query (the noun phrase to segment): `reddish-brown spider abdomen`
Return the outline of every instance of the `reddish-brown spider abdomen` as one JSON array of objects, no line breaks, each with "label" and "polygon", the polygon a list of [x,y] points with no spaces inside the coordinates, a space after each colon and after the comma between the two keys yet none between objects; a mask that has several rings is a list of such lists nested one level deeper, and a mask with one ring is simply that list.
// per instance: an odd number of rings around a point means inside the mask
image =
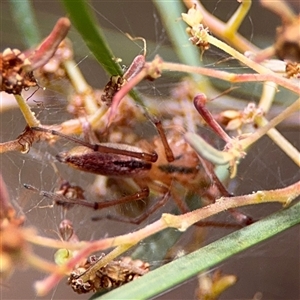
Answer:
[{"label": "reddish-brown spider abdomen", "polygon": [[65,163],[77,169],[87,172],[106,176],[117,177],[133,177],[139,175],[140,177],[144,173],[151,169],[152,163],[128,156],[116,154],[108,153],[102,153],[88,148],[83,146],[79,146],[74,148],[68,152],[63,152],[57,155],[56,157],[60,162]]}]

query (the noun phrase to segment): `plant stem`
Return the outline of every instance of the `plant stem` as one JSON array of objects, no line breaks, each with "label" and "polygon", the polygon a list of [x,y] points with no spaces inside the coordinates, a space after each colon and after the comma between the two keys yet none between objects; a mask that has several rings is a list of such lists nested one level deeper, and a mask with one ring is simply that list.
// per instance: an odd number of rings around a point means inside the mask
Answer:
[{"label": "plant stem", "polygon": [[161,267],[146,274],[138,280],[129,283],[104,295],[97,297],[93,296],[92,300],[97,300],[122,299],[125,294],[127,299],[150,299],[169,290],[200,273],[204,272],[231,257],[265,240],[294,226],[300,222],[300,214],[299,216],[300,202],[285,210],[282,210],[270,216],[242,229],[228,235],[202,248],[187,255],[177,259]]},{"label": "plant stem", "polygon": [[30,233],[31,234],[27,233],[26,236],[26,240],[31,243],[35,245],[51,248],[56,249],[65,249],[65,248],[69,250],[79,250],[85,248],[89,242],[83,242],[83,241],[76,243],[72,243],[64,241],[57,240],[37,235],[36,232]]},{"label": "plant stem", "polygon": [[224,165],[235,159],[235,157],[230,153],[218,150],[212,146],[200,136],[197,134],[191,132],[187,132],[184,136],[185,140],[191,145],[200,156],[216,165]]},{"label": "plant stem", "polygon": [[82,133],[82,125],[84,122],[88,122],[92,129],[94,130],[98,128],[104,128],[107,123],[107,117],[106,113],[108,112],[108,107],[105,105],[103,105],[95,111],[92,115],[87,116],[87,118],[81,118],[71,119],[64,122],[60,125],[59,124],[61,133],[68,134],[78,134]]},{"label": "plant stem", "polygon": [[41,271],[48,273],[56,272],[58,267],[58,266],[45,260],[34,254],[30,252],[30,253],[27,254],[25,259],[24,259],[28,264]]},{"label": "plant stem", "polygon": [[90,255],[91,253],[112,247],[119,246],[125,246],[124,248],[120,247],[116,250],[119,254],[122,249],[125,250],[149,236],[169,227],[174,227],[181,231],[185,231],[190,226],[199,221],[223,211],[233,208],[249,205],[273,202],[278,202],[287,205],[291,203],[291,201],[300,195],[300,181],[284,188],[275,190],[259,191],[255,193],[247,195],[234,197],[223,197],[219,199],[215,203],[185,214],[177,216],[169,214],[163,214],[159,220],[135,232],[119,236],[88,243],[86,247],[78,251],[78,253],[65,264],[60,267],[59,271],[36,284],[37,293],[40,295],[46,294],[50,289],[54,287],[63,276],[64,272],[69,272],[84,258]]},{"label": "plant stem", "polygon": [[88,115],[93,114],[98,108],[93,92],[92,88],[88,84],[82,74],[80,70],[73,60],[68,60],[63,62],[64,67],[67,72],[69,78],[77,93],[83,97],[84,102],[84,106]]},{"label": "plant stem", "polygon": [[198,67],[179,64],[178,63],[162,62],[162,70],[177,71],[179,72],[200,74],[230,82],[249,82],[270,81],[274,82],[279,85],[284,87],[300,95],[300,89],[299,84],[296,84],[292,81],[285,78],[279,76],[271,71],[269,71],[273,73],[257,74],[240,74],[230,73],[223,71],[212,69]]},{"label": "plant stem", "polygon": [[266,114],[270,109],[274,100],[275,95],[278,90],[277,84],[271,81],[266,81],[263,86],[263,90],[261,95],[260,100],[258,107]]},{"label": "plant stem", "polygon": [[125,244],[117,247],[98,261],[86,272],[80,277],[83,282],[85,282],[92,278],[96,277],[96,275],[97,271],[106,265],[118,256],[123,253],[129,249],[134,245],[131,244]]},{"label": "plant stem", "polygon": [[299,111],[300,107],[300,99],[299,97],[296,101],[275,117],[268,123],[264,126],[259,129],[254,133],[250,136],[245,139],[240,141],[240,143],[243,149],[245,149],[255,142],[259,139],[271,129],[280,123],[293,113]]},{"label": "plant stem", "polygon": [[225,30],[226,32],[227,24],[221,21],[216,17],[209,13],[203,6],[200,1],[190,0],[184,0],[185,5],[189,8],[191,8],[196,2],[197,6],[197,9],[200,10],[200,11],[203,16],[203,23],[207,26],[208,26],[210,31],[215,35],[219,37],[220,38],[225,40],[236,48],[243,52],[248,51],[250,51],[254,53],[256,53],[261,50],[246,39],[238,33],[234,34],[231,38],[231,39],[224,35]]},{"label": "plant stem", "polygon": [[31,127],[37,127],[41,124],[40,123],[33,112],[32,112],[30,108],[24,99],[21,95],[14,95],[16,100],[23,115],[28,126]]},{"label": "plant stem", "polygon": [[168,214],[163,214],[162,219],[167,223],[168,227],[174,227],[181,231],[184,231],[193,224],[201,220],[216,214],[220,212],[225,211],[231,208],[235,208],[248,205],[258,204],[272,202],[280,202],[285,206],[290,204],[292,200],[300,195],[300,181],[299,181],[287,187],[277,190],[259,191],[252,194],[240,196],[232,197],[223,197],[219,199],[215,203],[185,214],[179,216]]},{"label": "plant stem", "polygon": [[274,72],[250,59],[225,43],[210,35],[207,35],[207,42],[208,42],[218,48],[227,53],[241,62],[258,73],[261,74],[271,74],[276,75]]},{"label": "plant stem", "polygon": [[[182,41],[186,39],[187,35],[186,34],[185,27],[184,23],[176,20],[180,15],[182,11],[182,3],[178,2],[174,2],[171,6],[167,1],[154,0],[153,2],[159,13],[170,38],[177,55],[182,63],[189,65],[198,66],[202,65],[199,54],[197,48],[190,45],[187,47],[182,47]],[[209,81],[204,77],[196,75],[198,76],[194,77],[195,81],[200,82],[202,86],[209,85]]]},{"label": "plant stem", "polygon": [[[299,166],[300,166],[300,154],[298,150],[283,136],[275,128],[271,128],[267,133],[267,134],[273,141],[275,143]],[[260,116],[255,118],[255,123],[260,127],[267,126],[268,122],[265,117]]]},{"label": "plant stem", "polygon": [[251,7],[252,1],[250,0],[243,0],[236,11],[231,17],[226,24],[226,28],[224,31],[224,33],[225,37],[231,40],[233,39],[236,34],[238,30],[238,29],[245,18]]}]

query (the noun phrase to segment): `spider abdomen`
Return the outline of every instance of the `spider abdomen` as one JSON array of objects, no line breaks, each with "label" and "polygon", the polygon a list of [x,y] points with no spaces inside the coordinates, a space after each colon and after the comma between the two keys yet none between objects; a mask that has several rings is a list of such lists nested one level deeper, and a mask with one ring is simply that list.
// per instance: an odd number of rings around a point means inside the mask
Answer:
[{"label": "spider abdomen", "polygon": [[73,148],[70,152],[63,152],[57,155],[56,157],[60,162],[65,163],[77,169],[87,172],[106,176],[117,177],[133,177],[139,175],[139,176],[151,169],[152,164],[149,162],[123,155],[108,153],[102,153],[88,148],[83,146]]}]

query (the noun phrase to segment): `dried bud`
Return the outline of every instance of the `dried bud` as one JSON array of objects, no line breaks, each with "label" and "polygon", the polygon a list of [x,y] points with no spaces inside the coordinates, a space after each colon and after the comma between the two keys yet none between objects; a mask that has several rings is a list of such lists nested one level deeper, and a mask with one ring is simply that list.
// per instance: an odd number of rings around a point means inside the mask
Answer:
[{"label": "dried bud", "polygon": [[288,78],[292,78],[292,77],[296,78],[300,78],[300,63],[292,62],[288,62],[286,66],[286,77]]},{"label": "dried bud", "polygon": [[300,15],[295,21],[289,24],[285,24],[277,29],[276,39],[275,46],[275,53],[280,59],[293,61],[296,62],[300,62]]},{"label": "dried bud", "polygon": [[93,267],[96,262],[103,257],[103,255],[99,257],[92,256],[88,259],[84,266],[79,267],[71,273],[68,279],[68,282],[71,286],[73,290],[79,294],[86,293],[92,291],[96,291],[115,288],[134,280],[143,275],[149,272],[149,264],[140,260],[133,260],[129,257],[123,257],[118,260],[109,262],[108,264],[102,267],[96,272],[96,276],[85,282],[83,282],[81,276],[87,273],[89,269]]},{"label": "dried bud", "polygon": [[21,94],[21,90],[38,85],[31,70],[30,72],[30,62],[20,50],[14,49],[6,48],[3,53],[0,53],[0,76],[1,84],[0,91],[4,91],[10,94]]}]

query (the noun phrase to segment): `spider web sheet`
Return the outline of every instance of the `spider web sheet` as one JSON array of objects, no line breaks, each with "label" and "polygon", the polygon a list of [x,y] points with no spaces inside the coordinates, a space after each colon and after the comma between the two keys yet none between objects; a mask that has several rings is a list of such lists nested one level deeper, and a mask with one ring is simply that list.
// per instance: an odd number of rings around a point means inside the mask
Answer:
[{"label": "spider web sheet", "polygon": [[[61,207],[53,206],[51,200],[24,188],[22,184],[30,184],[42,191],[54,192],[60,182],[58,175],[54,170],[53,163],[58,169],[60,175],[71,183],[79,185],[87,190],[85,196],[90,197],[89,191],[94,179],[94,175],[75,171],[56,162],[55,155],[74,146],[71,142],[60,140],[51,146],[45,142],[35,143],[28,154],[10,153],[2,154],[0,160],[1,171],[8,188],[11,199],[19,214],[25,214],[27,225],[35,227],[40,235],[59,239],[58,228],[63,216]],[[280,235],[264,245],[256,246],[222,265],[224,272],[238,275],[240,279],[239,285],[233,288],[229,298],[245,299],[252,297],[255,292],[262,292],[269,299],[286,299],[283,291],[290,290],[290,295],[297,292],[291,287],[300,275],[294,267],[299,251],[299,244],[295,243],[297,228],[286,234]],[[237,178],[230,183],[229,189],[236,194],[244,194],[259,190],[279,188],[286,186],[300,179],[299,170],[289,158],[268,138],[264,137],[253,146],[246,157],[239,166]],[[130,1],[114,1],[112,6],[108,2],[94,1],[91,6],[103,26],[117,32],[117,37],[127,32],[134,36],[143,36],[148,42],[147,57],[150,60],[170,46],[167,36],[155,10],[149,1],[134,2]],[[99,214],[87,208],[75,207],[67,211],[67,218],[73,222],[76,233],[81,240],[92,240],[122,234],[137,229],[138,226],[111,221],[92,222],[90,217]],[[57,80],[45,91],[38,91],[30,100],[39,119],[44,125],[60,123],[70,117],[65,111],[67,101],[63,92],[67,82]],[[22,272],[16,271],[6,287],[1,292],[1,299],[36,299],[31,283],[45,276],[40,273],[27,269]],[[108,78],[98,65],[94,63],[92,55],[81,40],[77,38],[72,40],[77,63],[90,85],[97,88],[103,88]],[[230,230],[223,228],[210,228],[206,230],[188,230],[177,245],[167,254],[173,258],[190,249],[194,249],[228,234]],[[14,108],[1,113],[0,131],[1,141],[13,140],[20,134],[26,125],[20,112]],[[142,83],[138,89],[143,96],[159,100],[169,96],[169,92],[178,80],[177,74],[168,74],[168,78],[163,77],[157,81]],[[65,15],[58,1],[44,2],[32,1],[41,20],[46,18],[47,22],[40,22],[41,30],[45,35],[50,31],[58,16]],[[207,66],[222,70],[243,72],[244,68],[235,61],[226,61],[227,56],[212,48],[204,54],[203,62]],[[240,92],[247,89],[247,84],[243,85],[235,92],[215,100],[226,107],[226,99],[233,95],[239,99],[232,103],[242,110],[248,102],[255,102],[262,89],[261,83],[251,84],[251,95]],[[130,50],[123,48],[115,37],[111,41],[115,55],[123,60],[124,65],[129,66],[133,58],[143,51],[141,43],[133,41]],[[160,297],[159,299],[193,299],[196,283],[194,279],[178,289]],[[226,21],[236,8],[236,3],[229,5],[227,1],[211,1],[209,10]],[[62,282],[46,299],[86,299],[88,295],[76,295]],[[241,30],[245,37],[252,40],[261,34],[256,24],[256,20],[252,14],[246,19]],[[266,205],[262,206],[245,208],[244,212],[258,219],[279,209],[279,205]],[[282,128],[281,132],[299,149],[300,143],[297,127],[289,126]],[[1,48],[8,46],[18,46],[18,37],[15,31],[9,37],[5,32],[1,36]],[[142,227],[158,218],[161,212],[172,211],[175,203],[169,203],[139,226]],[[146,251],[143,258],[147,259],[147,253],[158,251],[152,241],[146,241],[141,244]],[[52,259],[54,251],[37,248],[35,252],[48,259]],[[141,132],[142,139],[152,130],[152,126],[148,120]],[[153,267],[164,262],[167,258],[156,259],[154,254],[149,262]],[[222,215],[221,222],[231,222],[232,218],[228,215]],[[8,24],[8,16],[1,14],[1,22]],[[267,34],[271,34],[272,27],[274,17],[270,22]],[[113,207],[106,211],[115,215],[118,211]],[[227,88],[215,83],[220,92]],[[158,101],[159,106],[163,111],[164,103]],[[287,288],[277,289],[279,283]],[[137,10],[143,15],[142,23]],[[4,2],[1,11],[7,9]],[[216,94],[208,97],[219,96],[216,88]],[[274,258],[278,263],[274,267]],[[158,236],[158,240],[166,237]],[[71,29],[71,35],[76,33]],[[32,91],[26,93],[29,97]]]}]

